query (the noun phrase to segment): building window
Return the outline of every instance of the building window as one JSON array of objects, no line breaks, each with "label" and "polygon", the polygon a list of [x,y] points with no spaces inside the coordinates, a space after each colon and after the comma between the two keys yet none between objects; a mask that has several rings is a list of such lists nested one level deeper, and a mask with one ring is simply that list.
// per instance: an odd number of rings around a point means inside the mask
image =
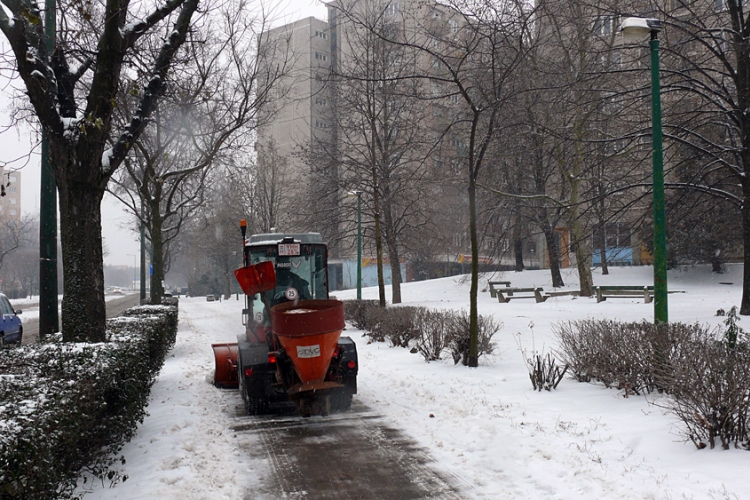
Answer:
[{"label": "building window", "polygon": [[399,6],[398,2],[391,2],[386,8],[384,12],[384,17],[392,17],[398,14],[399,12]]},{"label": "building window", "polygon": [[17,177],[15,176],[9,176],[9,182],[17,182]]},{"label": "building window", "polygon": [[10,192],[13,193],[17,192],[17,188],[13,186],[12,185],[9,189]]},{"label": "building window", "polygon": [[326,32],[316,30],[314,35],[323,39],[327,39],[327,33],[324,33]]},{"label": "building window", "polygon": [[315,59],[318,60],[327,61],[328,58],[326,54],[319,52],[315,52]]},{"label": "building window", "polygon": [[449,24],[451,33],[455,33],[458,32],[458,21],[454,19],[450,19],[452,20],[449,20]]},{"label": "building window", "polygon": [[12,198],[9,200],[11,205],[16,205],[17,203],[17,199],[13,198]]},{"label": "building window", "polygon": [[594,27],[594,31],[597,35],[604,36],[612,34],[614,28],[616,24],[615,16],[600,16],[595,20]]},{"label": "building window", "polygon": [[328,126],[327,122],[321,120],[317,120],[317,118],[315,122],[315,127],[318,128],[323,129],[327,129],[328,127]]},{"label": "building window", "polygon": [[315,100],[316,105],[325,106],[327,105],[327,100],[324,98],[318,97]]}]

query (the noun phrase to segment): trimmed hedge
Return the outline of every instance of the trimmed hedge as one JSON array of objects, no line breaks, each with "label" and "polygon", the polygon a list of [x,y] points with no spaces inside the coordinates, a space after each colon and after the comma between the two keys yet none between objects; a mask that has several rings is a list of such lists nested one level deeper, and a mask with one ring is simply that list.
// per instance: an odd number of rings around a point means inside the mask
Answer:
[{"label": "trimmed hedge", "polygon": [[0,351],[0,500],[70,498],[81,475],[87,473],[98,479],[114,481],[122,479],[108,469],[117,459],[116,454],[133,435],[145,416],[151,387],[164,362],[165,356],[176,340],[177,320],[177,306],[143,306],[130,309],[123,316],[108,320],[108,342],[95,344],[62,342],[60,334],[47,342]]}]

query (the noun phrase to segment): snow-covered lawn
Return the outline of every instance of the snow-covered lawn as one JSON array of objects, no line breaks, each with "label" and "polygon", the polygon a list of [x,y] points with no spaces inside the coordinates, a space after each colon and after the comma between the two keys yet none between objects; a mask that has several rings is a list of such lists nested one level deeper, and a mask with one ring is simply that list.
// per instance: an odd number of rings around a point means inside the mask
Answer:
[{"label": "snow-covered lawn", "polygon": [[[653,306],[637,299],[618,298],[597,304],[594,298],[558,297],[539,304],[523,298],[501,305],[484,290],[479,297],[480,315],[492,315],[505,326],[495,337],[496,353],[481,358],[478,370],[454,365],[452,360],[427,363],[417,354],[381,343],[369,344],[360,331],[347,329],[357,344],[360,360],[358,400],[385,415],[429,452],[436,461],[435,468],[455,474],[474,487],[464,492],[466,499],[691,499],[750,498],[750,451],[698,449],[680,436],[681,424],[661,407],[663,395],[623,397],[624,392],[564,379],[555,392],[534,392],[518,346],[547,352],[556,345],[551,326],[559,322],[588,317],[629,321],[653,318]],[[206,302],[204,298],[181,298],[178,340],[153,390],[148,418],[123,452],[127,462],[119,469],[130,478],[113,489],[97,486],[85,499],[252,499],[252,487],[268,475],[269,464],[251,460],[238,448],[238,440],[228,426],[240,396],[235,391],[218,391],[210,383],[213,367],[212,342],[231,341],[242,331],[240,315],[243,302],[232,299],[221,302]],[[688,292],[669,296],[669,320],[719,325],[724,318],[715,316],[717,309],[728,310],[741,301],[741,266],[731,266],[726,274],[714,275],[705,267],[670,271],[668,288]],[[402,291],[405,304],[437,308],[468,309],[469,282],[459,276],[444,279],[404,284]],[[652,267],[613,268],[608,277],[595,270],[595,284],[644,285],[652,283]],[[551,290],[548,270],[502,274],[516,286],[540,286]],[[355,290],[335,292],[338,299],[355,298]],[[565,275],[567,287],[577,288],[575,274]],[[377,289],[363,289],[363,298],[377,298]]]}]

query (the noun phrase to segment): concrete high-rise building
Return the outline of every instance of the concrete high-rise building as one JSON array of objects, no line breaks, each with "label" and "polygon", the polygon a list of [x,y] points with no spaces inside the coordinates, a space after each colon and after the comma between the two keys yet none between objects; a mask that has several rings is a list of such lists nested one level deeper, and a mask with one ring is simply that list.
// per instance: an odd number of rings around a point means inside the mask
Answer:
[{"label": "concrete high-rise building", "polygon": [[17,171],[7,171],[2,167],[0,167],[0,181],[1,185],[0,190],[0,216],[20,220],[21,216],[21,173]]},{"label": "concrete high-rise building", "polygon": [[266,33],[266,42],[275,47],[273,55],[266,60],[269,67],[277,67],[282,64],[288,68],[277,88],[276,95],[263,112],[256,145],[258,156],[260,176],[267,184],[264,188],[275,193],[274,201],[270,202],[269,213],[274,214],[265,222],[279,231],[314,231],[327,232],[323,222],[310,216],[316,204],[331,194],[321,191],[319,184],[310,182],[311,169],[317,169],[322,166],[312,158],[311,152],[317,142],[329,143],[332,129],[332,105],[328,84],[331,67],[331,41],[327,22],[310,17],[271,30]]}]

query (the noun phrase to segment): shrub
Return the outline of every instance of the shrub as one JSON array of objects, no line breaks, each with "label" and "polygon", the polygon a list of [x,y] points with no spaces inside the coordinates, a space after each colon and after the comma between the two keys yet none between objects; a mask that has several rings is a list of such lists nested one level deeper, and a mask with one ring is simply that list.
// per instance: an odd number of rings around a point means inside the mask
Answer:
[{"label": "shrub", "polygon": [[564,376],[567,370],[567,365],[562,368],[555,365],[555,360],[549,352],[543,358],[540,354],[536,354],[534,359],[525,359],[529,371],[529,375],[534,389],[540,391],[543,389],[549,391],[557,386]]},{"label": "shrub", "polygon": [[435,361],[441,359],[442,353],[449,344],[453,331],[453,326],[456,320],[454,311],[439,311],[423,309],[417,313],[415,320],[418,325],[419,336],[416,340],[415,347],[419,353],[423,356],[426,361]]},{"label": "shrub", "polygon": [[61,342],[59,334],[48,343],[24,346],[0,352],[0,441],[0,499],[27,499],[70,498],[80,473],[87,472],[99,479],[118,480],[117,475],[109,470],[123,444],[130,439],[145,416],[150,388],[163,363],[167,345],[174,344],[177,308],[147,312],[141,308],[130,311],[131,316],[108,321],[109,342],[96,344]]},{"label": "shrub", "polygon": [[702,328],[698,325],[687,325],[679,323],[658,326],[645,321],[638,323],[622,323],[609,320],[586,319],[556,325],[552,328],[559,341],[558,355],[577,380],[588,382],[592,380],[599,380],[607,387],[616,387],[637,394],[665,389],[662,375],[668,367],[672,350]]},{"label": "shrub", "polygon": [[[469,313],[464,312],[455,315],[452,327],[452,334],[450,338],[448,346],[455,364],[461,361],[464,366],[467,366],[469,361],[470,341],[470,320]],[[492,316],[484,316],[478,315],[478,335],[477,354],[479,358],[484,354],[489,354],[493,352],[492,336],[502,328],[502,324],[496,322]]]},{"label": "shrub", "polygon": [[420,335],[417,317],[425,309],[408,306],[381,308],[376,306],[365,308],[365,323],[367,327],[367,336],[373,341],[381,342],[388,341],[392,346],[407,347]]},{"label": "shrub", "polygon": [[733,443],[750,449],[750,340],[736,323],[739,319],[735,311],[730,311],[723,332],[695,324],[689,325],[677,323],[655,326],[650,323],[618,323],[610,321],[586,320],[557,325],[556,333],[560,341],[560,352],[576,378],[582,381],[599,380],[609,387],[614,386],[635,392],[658,390],[667,392],[671,396],[666,405],[685,425],[687,438],[699,448],[714,447],[718,441],[726,449]]},{"label": "shrub", "polygon": [[379,309],[379,301],[375,300],[347,300],[342,302],[344,302],[345,320],[350,322],[354,327],[363,330],[368,330],[370,329],[367,321],[366,314],[368,310],[375,308]]}]

